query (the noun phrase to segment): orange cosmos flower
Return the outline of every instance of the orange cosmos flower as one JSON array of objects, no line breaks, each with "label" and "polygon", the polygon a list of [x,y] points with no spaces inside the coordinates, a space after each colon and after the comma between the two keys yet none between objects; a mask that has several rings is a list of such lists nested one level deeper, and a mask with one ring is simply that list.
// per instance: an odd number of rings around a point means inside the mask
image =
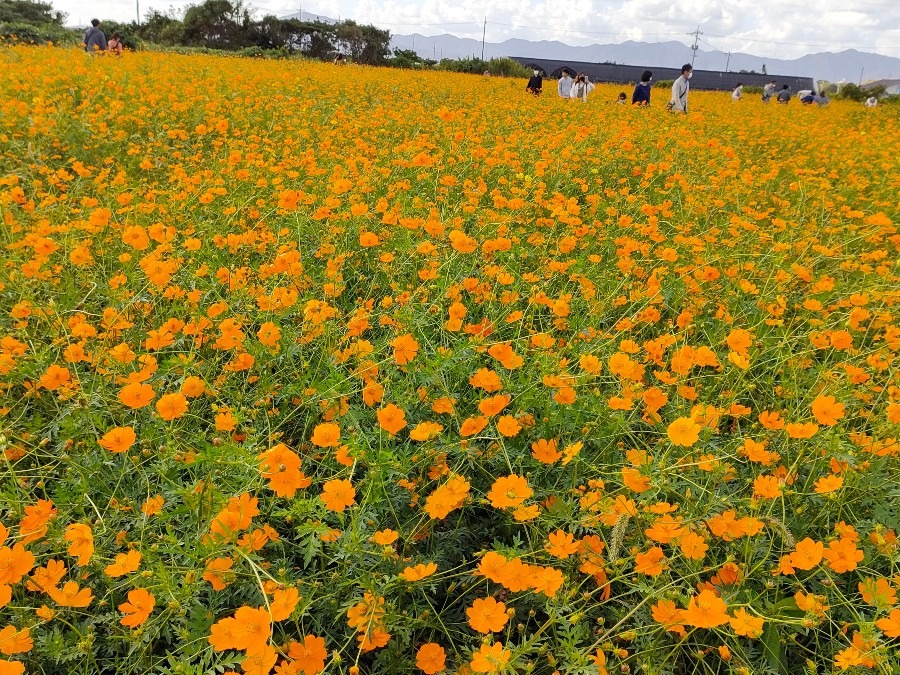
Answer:
[{"label": "orange cosmos flower", "polygon": [[416,666],[421,670],[428,675],[434,675],[444,670],[446,666],[446,657],[445,650],[439,645],[435,643],[426,643],[417,650],[416,657]]},{"label": "orange cosmos flower", "polygon": [[393,348],[393,354],[395,362],[399,365],[405,365],[411,362],[417,355],[419,348],[419,343],[409,334],[405,334],[394,339],[389,343]]},{"label": "orange cosmos flower", "polygon": [[635,572],[651,576],[657,576],[662,573],[667,566],[665,562],[666,559],[663,550],[659,547],[652,547],[646,552],[640,552],[635,557]]},{"label": "orange cosmos flower", "polygon": [[427,498],[424,509],[431,519],[444,519],[453,511],[461,507],[468,496],[470,489],[470,484],[466,479],[460,476],[452,476],[445,484],[439,487]]},{"label": "orange cosmos flower", "polygon": [[651,613],[654,621],[663,625],[667,631],[683,634],[685,630],[682,624],[684,610],[679,609],[673,600],[660,599],[651,609]]},{"label": "orange cosmos flower", "polygon": [[485,634],[502,630],[509,619],[505,604],[490,597],[476,599],[471,607],[467,608],[466,612],[469,624],[474,630]]},{"label": "orange cosmos flower", "polygon": [[897,603],[897,593],[891,585],[889,580],[882,577],[877,579],[867,578],[858,583],[858,589],[864,601],[880,610],[886,609]]},{"label": "orange cosmos flower", "polygon": [[349,480],[336,480],[326,482],[321,493],[320,498],[324,503],[327,509],[336,512],[343,512],[346,508],[355,504],[355,490],[352,484]]},{"label": "orange cosmos flower", "polygon": [[323,423],[317,425],[314,429],[310,442],[319,447],[336,447],[340,445],[340,428],[338,424],[332,423]]},{"label": "orange cosmos flower", "polygon": [[511,396],[499,394],[483,400],[477,405],[482,414],[488,417],[492,417],[498,414],[508,405],[511,400]]},{"label": "orange cosmos flower", "polygon": [[127,627],[135,628],[143,624],[149,617],[155,606],[155,597],[145,589],[139,588],[128,592],[128,602],[120,604],[117,609],[125,615],[120,621],[121,624]]},{"label": "orange cosmos flower", "polygon": [[282,621],[290,617],[299,601],[300,597],[298,590],[292,587],[283,589],[279,589],[274,592],[272,601],[269,606],[270,615],[273,621]]},{"label": "orange cosmos flower", "polygon": [[51,364],[42,376],[39,381],[42,386],[50,391],[54,391],[69,384],[72,380],[71,374],[67,368],[61,367],[55,364]]},{"label": "orange cosmos flower", "polygon": [[708,549],[708,545],[703,537],[693,532],[689,532],[678,539],[678,544],[680,549],[686,558],[693,560],[702,560],[705,556]]},{"label": "orange cosmos flower", "polygon": [[444,427],[437,423],[429,421],[423,421],[411,430],[409,435],[410,439],[419,442],[426,442],[438,436],[443,431]]},{"label": "orange cosmos flower", "polygon": [[133,409],[139,409],[144,407],[150,403],[155,396],[155,392],[151,386],[146,384],[136,382],[132,382],[121,389],[118,395],[119,400],[125,405]]},{"label": "orange cosmos flower", "polygon": [[494,371],[486,368],[482,368],[469,378],[469,382],[471,386],[482,389],[489,393],[496,392],[502,390],[502,383],[498,374]]},{"label": "orange cosmos flower", "polygon": [[366,231],[360,233],[359,238],[359,245],[366,248],[375,247],[380,244],[380,240],[378,236],[372,232]]},{"label": "orange cosmos flower", "polygon": [[116,427],[108,431],[97,443],[112,453],[122,453],[127,451],[136,442],[136,435],[134,429],[130,427]]},{"label": "orange cosmos flower", "polygon": [[780,497],[782,493],[782,489],[778,480],[775,476],[767,475],[760,475],[754,481],[754,496],[764,499],[774,499]]},{"label": "orange cosmos flower", "polygon": [[233,566],[234,562],[232,558],[216,558],[207,562],[202,579],[209,582],[215,591],[220,591],[227,587],[231,581],[233,576],[230,571]]},{"label": "orange cosmos flower", "polygon": [[502,415],[497,422],[497,429],[504,437],[513,437],[518,434],[522,427],[520,423],[513,417],[509,415]]},{"label": "orange cosmos flower", "polygon": [[437,571],[438,567],[434,562],[424,564],[419,564],[412,567],[406,567],[399,575],[400,577],[409,582],[414,582],[428,577],[432,575]]},{"label": "orange cosmos flower", "polygon": [[90,559],[94,551],[94,545],[92,531],[88,525],[82,524],[73,524],[67,527],[65,534],[65,539],[70,542],[68,549],[69,555],[78,557],[77,565],[82,566],[86,565]]},{"label": "orange cosmos flower", "polygon": [[793,552],[791,552],[789,559],[790,565],[801,570],[810,570],[817,566],[822,560],[824,548],[824,544],[813,540],[808,537],[797,543]]},{"label": "orange cosmos flower", "polygon": [[498,478],[493,484],[486,496],[494,508],[516,508],[522,504],[526,499],[532,496],[533,492],[525,478],[518,475],[509,475],[509,476]]},{"label": "orange cosmos flower", "polygon": [[200,377],[194,376],[190,376],[184,380],[180,389],[181,393],[190,398],[195,398],[201,396],[206,389],[206,383]]},{"label": "orange cosmos flower", "polygon": [[683,417],[677,419],[670,424],[667,429],[667,435],[671,442],[676,445],[686,447],[691,447],[699,440],[699,436],[702,426],[698,424],[690,417]]},{"label": "orange cosmos flower", "polygon": [[734,328],[729,334],[725,342],[731,350],[740,354],[745,354],[753,343],[754,336],[751,332],[738,328]]},{"label": "orange cosmos flower", "polygon": [[829,542],[829,547],[823,551],[823,556],[827,562],[828,567],[836,573],[843,573],[855,570],[858,563],[862,561],[864,557],[863,551],[857,547],[855,542],[850,539],[841,539]]},{"label": "orange cosmos flower", "polygon": [[156,404],[157,412],[163,420],[171,421],[184,415],[188,409],[188,403],[186,397],[180,393],[162,395]]},{"label": "orange cosmos flower", "polygon": [[812,404],[811,409],[814,416],[819,423],[823,425],[830,426],[836,425],[845,414],[845,408],[844,404],[837,402],[834,396],[826,395],[819,395]]},{"label": "orange cosmos flower", "polygon": [[810,438],[816,434],[818,430],[818,426],[812,422],[806,423],[789,423],[785,424],[784,429],[789,437],[795,439],[806,439]]},{"label": "orange cosmos flower", "polygon": [[574,535],[561,530],[557,530],[548,536],[548,542],[544,548],[553,556],[564,559],[574,554],[579,550],[580,542],[574,538]]},{"label": "orange cosmos flower", "polygon": [[399,538],[399,533],[391,529],[386,529],[384,530],[378,531],[373,534],[371,539],[375,543],[382,546],[387,546],[392,544]]},{"label": "orange cosmos flower", "polygon": [[305,675],[315,675],[323,670],[325,666],[325,661],[328,655],[324,638],[313,635],[306,635],[301,642],[292,641],[288,647],[288,655],[293,661],[296,668]]},{"label": "orange cosmos flower", "polygon": [[842,476],[829,475],[824,477],[817,479],[814,485],[815,492],[819,494],[830,494],[840,489],[845,482]]},{"label": "orange cosmos flower", "polygon": [[14,625],[9,625],[0,630],[0,653],[7,655],[11,655],[30,652],[33,647],[33,641],[30,635],[30,630],[28,627],[18,630]]},{"label": "orange cosmos flower", "polygon": [[269,675],[278,658],[278,654],[273,646],[266,644],[250,647],[246,652],[246,657],[241,663],[241,669],[245,675]]},{"label": "orange cosmos flower", "polygon": [[729,624],[736,635],[752,638],[757,638],[761,636],[763,632],[764,619],[760,617],[755,617],[751,615],[743,608],[739,608],[729,620]]},{"label": "orange cosmos flower", "polygon": [[489,421],[487,417],[481,416],[476,417],[470,417],[465,420],[460,427],[460,435],[465,438],[478,434],[486,427]]},{"label": "orange cosmos flower", "polygon": [[687,608],[682,614],[684,624],[701,628],[712,628],[729,622],[726,603],[714,592],[710,590],[703,590],[698,595],[691,598]]},{"label": "orange cosmos flower", "polygon": [[107,566],[104,571],[107,576],[114,578],[120,577],[135,571],[139,568],[142,556],[140,552],[136,550],[131,550],[126,553],[118,554],[115,559],[115,562]]},{"label": "orange cosmos flower", "polygon": [[482,644],[478,651],[474,653],[470,666],[473,672],[478,673],[500,673],[506,670],[506,666],[511,657],[511,652],[507,650],[503,649],[503,643],[498,642],[490,645]]},{"label": "orange cosmos flower", "polygon": [[379,426],[392,436],[408,425],[405,419],[405,412],[400,408],[393,404],[390,404],[378,410],[377,415]]},{"label": "orange cosmos flower", "polygon": [[889,638],[900,638],[900,609],[896,609],[891,611],[888,617],[875,621],[877,627]]},{"label": "orange cosmos flower", "polygon": [[57,588],[51,588],[47,590],[48,595],[59,605],[64,607],[83,608],[88,606],[93,599],[92,593],[91,589],[86,587],[80,590],[77,583],[73,581],[67,581],[61,589]]},{"label": "orange cosmos flower", "polygon": [[554,438],[550,440],[541,439],[531,444],[531,454],[534,459],[546,464],[553,464],[562,456],[561,452],[557,450],[557,442]]},{"label": "orange cosmos flower", "polygon": [[141,512],[146,516],[151,517],[160,513],[164,504],[164,498],[160,495],[156,495],[147,499],[141,507]]},{"label": "orange cosmos flower", "polygon": [[40,499],[33,505],[26,506],[24,510],[25,514],[20,523],[19,530],[22,537],[20,543],[24,545],[34,541],[40,540],[47,533],[49,521],[57,515],[57,510],[51,501]]},{"label": "orange cosmos flower", "polygon": [[784,428],[785,423],[779,412],[775,412],[765,411],[759,415],[759,419],[760,423],[764,428],[772,430],[778,430]]},{"label": "orange cosmos flower", "polygon": [[278,346],[281,338],[281,331],[279,327],[272,322],[264,322],[257,333],[258,339],[262,345],[271,348]]},{"label": "orange cosmos flower", "polygon": [[269,613],[264,607],[254,608],[247,606],[243,606],[234,613],[234,631],[233,648],[240,650],[251,650],[260,648],[266,644],[271,635],[271,617]]}]

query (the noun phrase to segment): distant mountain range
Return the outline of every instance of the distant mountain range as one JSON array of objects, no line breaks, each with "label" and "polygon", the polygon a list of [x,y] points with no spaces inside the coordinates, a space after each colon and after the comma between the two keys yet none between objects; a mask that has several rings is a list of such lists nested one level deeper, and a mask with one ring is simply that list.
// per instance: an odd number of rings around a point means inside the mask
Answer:
[{"label": "distant mountain range", "polygon": [[[837,82],[844,81],[856,83],[900,78],[900,58],[853,50],[811,54],[792,60],[782,60],[737,52],[729,54],[718,51],[705,51],[700,49],[694,61],[695,68],[703,70],[753,71],[761,73],[764,65],[768,74],[801,76]],[[506,56],[515,56],[600,63],[604,62],[651,67],[677,67],[692,60],[692,49],[678,41],[651,43],[629,41],[617,44],[574,46],[555,41],[533,41],[514,38],[499,43],[485,42],[483,55],[487,59]],[[444,34],[435,36],[411,35],[392,35],[391,49],[412,49],[425,58],[464,58],[482,55],[482,44],[479,40]],[[285,17],[336,24],[336,19],[307,12],[298,12]]]},{"label": "distant mountain range", "polygon": [[[693,67],[704,70],[752,71],[761,73],[764,65],[768,74],[805,76],[832,81],[864,82],[882,79],[900,78],[900,59],[851,49],[836,53],[828,52],[807,55],[794,60],[783,60],[736,52],[729,55],[723,52],[698,50]],[[599,63],[604,62],[651,67],[676,67],[692,61],[691,47],[676,41],[649,43],[629,41],[618,44],[572,46],[556,41],[532,41],[521,39],[510,39],[500,43],[484,43],[484,55],[486,59],[505,56],[516,56]],[[424,58],[439,58],[481,57],[483,44],[478,40],[447,35],[429,36],[413,35],[392,35],[392,48],[413,49]]]}]

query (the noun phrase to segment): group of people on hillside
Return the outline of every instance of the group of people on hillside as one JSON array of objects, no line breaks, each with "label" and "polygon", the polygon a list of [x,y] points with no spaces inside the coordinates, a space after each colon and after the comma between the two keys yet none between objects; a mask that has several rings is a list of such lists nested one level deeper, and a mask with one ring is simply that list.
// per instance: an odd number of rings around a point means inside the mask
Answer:
[{"label": "group of people on hillside", "polygon": [[87,53],[92,54],[99,52],[107,51],[118,56],[122,54],[124,47],[119,32],[114,32],[108,42],[105,34],[100,28],[100,21],[94,18],[85,33],[83,39],[84,48]]},{"label": "group of people on hillside", "polygon": [[[565,99],[580,99],[585,102],[589,93],[594,90],[594,85],[584,73],[580,73],[573,79],[570,72],[564,68],[557,84],[558,95]],[[692,64],[683,64],[680,75],[673,83],[670,98],[666,106],[667,110],[686,113],[688,108],[689,82],[693,73]],[[631,98],[632,105],[649,106],[651,97],[653,72],[646,69],[642,74],[640,82],[636,85]],[[774,97],[777,103],[786,105],[793,98],[789,85],[784,84],[781,90],[776,93],[777,86],[774,80],[765,85],[762,95],[762,102],[769,103]],[[809,89],[797,93],[800,102],[807,105],[827,105],[830,101],[825,93],[818,94]],[[534,68],[533,73],[526,86],[526,91],[538,96],[542,93],[543,79],[540,70]],[[743,99],[743,82],[738,82],[732,92],[732,101],[737,102]],[[627,104],[627,96],[623,91],[618,97],[616,103]]]}]

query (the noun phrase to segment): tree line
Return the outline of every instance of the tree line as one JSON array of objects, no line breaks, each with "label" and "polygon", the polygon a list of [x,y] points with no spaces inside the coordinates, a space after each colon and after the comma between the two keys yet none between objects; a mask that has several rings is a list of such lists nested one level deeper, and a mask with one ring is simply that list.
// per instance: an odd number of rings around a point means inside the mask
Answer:
[{"label": "tree line", "polygon": [[[304,21],[297,18],[281,18],[269,15],[256,19],[242,0],[206,0],[202,3],[188,6],[183,13],[150,11],[141,22],[119,22],[106,20],[100,15],[101,27],[107,35],[118,32],[127,48],[136,49],[146,45],[199,48],[214,50],[280,53],[286,55],[297,54],[314,59],[332,59],[339,55],[354,62],[373,65],[384,64],[390,57],[390,32],[370,25],[362,25],[350,20],[329,23],[321,21]],[[81,34],[64,28],[65,15],[54,11],[51,4],[37,0],[0,0],[0,35],[28,42],[77,42]]]}]

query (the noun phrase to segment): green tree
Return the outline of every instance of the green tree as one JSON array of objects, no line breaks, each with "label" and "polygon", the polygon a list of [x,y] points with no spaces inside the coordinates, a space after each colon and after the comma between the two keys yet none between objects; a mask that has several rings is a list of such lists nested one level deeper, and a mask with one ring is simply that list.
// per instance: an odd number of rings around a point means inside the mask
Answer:
[{"label": "green tree", "polygon": [[0,0],[0,23],[25,23],[35,25],[43,25],[52,24],[62,28],[66,16],[63,12],[54,11],[50,3],[28,0]]},{"label": "green tree", "polygon": [[189,46],[199,46],[215,49],[236,50],[250,45],[250,31],[251,19],[249,11],[243,4],[242,0],[207,0],[201,4],[190,6],[185,13],[183,21],[183,42]]}]

